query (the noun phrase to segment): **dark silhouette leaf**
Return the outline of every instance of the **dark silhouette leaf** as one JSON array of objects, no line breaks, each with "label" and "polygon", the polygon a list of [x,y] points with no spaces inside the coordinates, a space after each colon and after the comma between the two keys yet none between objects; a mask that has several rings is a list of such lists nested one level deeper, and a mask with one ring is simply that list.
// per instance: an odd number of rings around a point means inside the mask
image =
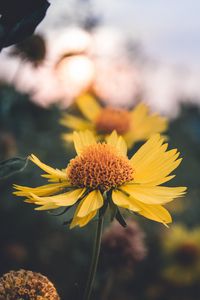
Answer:
[{"label": "dark silhouette leaf", "polygon": [[46,12],[50,4],[47,0],[1,0],[0,7],[0,16],[1,14],[0,23],[0,51],[4,47],[10,46],[10,45],[18,43],[22,41],[26,38],[33,34],[38,24],[42,21],[46,14]]}]

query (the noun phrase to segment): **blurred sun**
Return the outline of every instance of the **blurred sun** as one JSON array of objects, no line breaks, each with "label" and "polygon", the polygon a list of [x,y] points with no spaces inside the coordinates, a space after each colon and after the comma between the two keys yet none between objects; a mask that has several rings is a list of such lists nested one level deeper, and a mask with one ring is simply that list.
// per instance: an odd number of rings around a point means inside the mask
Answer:
[{"label": "blurred sun", "polygon": [[56,66],[56,69],[57,75],[62,85],[67,88],[68,90],[70,86],[70,93],[72,93],[74,97],[78,95],[82,92],[88,90],[92,83],[94,79],[95,73],[95,68],[93,62],[85,55],[81,54],[79,55],[67,56],[63,56],[59,62]]}]

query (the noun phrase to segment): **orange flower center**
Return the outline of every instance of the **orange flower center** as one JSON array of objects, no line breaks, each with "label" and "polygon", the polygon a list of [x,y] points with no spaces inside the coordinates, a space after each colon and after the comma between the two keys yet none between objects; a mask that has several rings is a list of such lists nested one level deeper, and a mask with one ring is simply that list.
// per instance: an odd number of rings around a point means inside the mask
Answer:
[{"label": "orange flower center", "polygon": [[130,115],[128,111],[121,109],[108,108],[110,107],[103,109],[97,118],[95,124],[96,130],[101,133],[106,134],[110,133],[114,130],[116,130],[118,134],[124,134],[128,132],[130,128]]},{"label": "orange flower center", "polygon": [[98,143],[100,144],[91,145],[86,148],[80,156],[78,156],[71,160],[67,169],[67,174],[70,181],[73,186],[90,188],[93,189],[99,189],[102,191],[106,191],[112,188],[120,186],[124,183],[133,180],[133,170],[127,157],[125,157],[119,154],[115,148],[109,145]]}]

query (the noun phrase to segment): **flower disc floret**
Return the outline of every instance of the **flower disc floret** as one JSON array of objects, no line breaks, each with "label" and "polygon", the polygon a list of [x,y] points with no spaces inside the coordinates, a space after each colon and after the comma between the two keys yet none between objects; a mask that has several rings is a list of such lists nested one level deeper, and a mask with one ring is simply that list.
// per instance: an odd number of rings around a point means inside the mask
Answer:
[{"label": "flower disc floret", "polygon": [[114,129],[119,134],[123,134],[127,133],[130,129],[131,121],[129,112],[125,110],[121,109],[116,109],[108,107],[109,108],[106,108],[102,109],[95,122],[95,126],[97,131],[98,132],[106,134],[111,133]]},{"label": "flower disc floret", "polygon": [[97,144],[88,146],[81,155],[71,160],[67,170],[67,174],[70,181],[73,186],[89,188],[94,189],[99,189],[103,191],[109,190],[112,188],[118,187],[127,182],[133,180],[133,169],[128,159],[129,158],[124,157],[117,152],[115,148],[107,144]]},{"label": "flower disc floret", "polygon": [[0,300],[11,299],[9,300],[15,299],[19,299],[42,300],[61,300],[54,286],[48,279],[48,278],[39,273],[21,269],[22,270],[16,271],[11,271],[3,275],[0,279]]}]

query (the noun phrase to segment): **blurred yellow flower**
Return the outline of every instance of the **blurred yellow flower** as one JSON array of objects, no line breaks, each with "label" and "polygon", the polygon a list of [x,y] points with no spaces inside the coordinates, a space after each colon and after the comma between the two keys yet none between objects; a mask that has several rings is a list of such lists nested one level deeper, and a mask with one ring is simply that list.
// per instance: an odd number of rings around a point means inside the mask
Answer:
[{"label": "blurred yellow flower", "polygon": [[174,199],[183,195],[186,189],[185,187],[167,187],[160,185],[172,179],[174,175],[168,176],[172,171],[177,168],[182,159],[178,159],[179,155],[176,149],[167,151],[168,144],[163,144],[164,140],[157,134],[151,137],[129,160],[127,156],[127,146],[123,138],[117,135],[115,131],[106,138],[106,142],[101,143],[96,141],[94,135],[89,131],[73,133],[74,146],[78,155],[70,161],[66,169],[62,170],[55,169],[43,163],[35,156],[31,155],[30,160],[47,173],[43,175],[50,183],[39,187],[33,188],[15,185],[16,192],[13,193],[19,196],[26,197],[26,202],[35,204],[39,206],[35,210],[48,210],[77,205],[70,227],[79,226],[81,227],[85,225],[96,216],[97,212],[104,213],[108,205],[118,220],[120,214],[119,207],[128,209],[152,220],[166,224],[171,222],[171,217],[168,212],[162,205]]},{"label": "blurred yellow flower", "polygon": [[[85,130],[87,129],[93,131],[95,135],[100,138],[104,138],[114,130],[119,134],[123,136],[129,148],[131,148],[134,143],[138,141],[143,141],[148,139],[152,134],[164,132],[167,128],[168,124],[166,118],[162,117],[157,114],[150,114],[149,109],[147,105],[143,103],[138,104],[133,110],[129,111],[124,109],[120,109],[112,107],[101,107],[99,103],[89,94],[85,94],[76,99],[76,103],[84,118],[82,118],[67,113],[63,116],[61,120],[61,124],[71,130]],[[73,133],[67,133],[62,135],[65,141],[72,141]]]},{"label": "blurred yellow flower", "polygon": [[194,283],[199,280],[200,274],[200,228],[188,229],[183,225],[179,224],[172,226],[170,230],[162,240],[163,250],[169,262],[163,270],[163,274],[164,278],[177,284],[182,285],[186,285]]}]

